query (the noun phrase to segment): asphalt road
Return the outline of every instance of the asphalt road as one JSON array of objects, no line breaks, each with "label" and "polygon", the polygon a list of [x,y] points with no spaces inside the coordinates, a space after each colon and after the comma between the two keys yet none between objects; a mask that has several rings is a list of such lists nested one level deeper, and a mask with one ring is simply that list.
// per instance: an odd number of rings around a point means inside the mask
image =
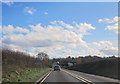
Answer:
[{"label": "asphalt road", "polygon": [[119,81],[115,79],[105,77],[94,75],[83,73],[75,71],[67,70],[63,70],[59,71],[51,71],[48,76],[45,77],[41,84],[116,84],[120,84],[120,83],[118,83]]}]

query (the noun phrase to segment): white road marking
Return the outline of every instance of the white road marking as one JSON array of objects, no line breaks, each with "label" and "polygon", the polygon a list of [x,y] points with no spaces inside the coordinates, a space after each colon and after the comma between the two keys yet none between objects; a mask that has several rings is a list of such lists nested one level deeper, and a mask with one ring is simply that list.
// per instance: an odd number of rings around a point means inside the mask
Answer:
[{"label": "white road marking", "polygon": [[65,70],[61,70],[67,73],[76,78],[79,80],[80,80],[85,83],[88,84],[96,84],[94,83],[93,82],[82,77],[73,73],[71,73]]},{"label": "white road marking", "polygon": [[51,73],[53,71],[50,71],[41,81],[39,84],[42,84],[47,78]]}]

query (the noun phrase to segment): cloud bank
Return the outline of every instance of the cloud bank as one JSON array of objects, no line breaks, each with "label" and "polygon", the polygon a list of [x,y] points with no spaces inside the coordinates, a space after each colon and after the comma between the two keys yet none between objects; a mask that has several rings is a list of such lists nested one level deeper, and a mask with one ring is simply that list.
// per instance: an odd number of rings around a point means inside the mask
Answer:
[{"label": "cloud bank", "polygon": [[[113,47],[112,48],[112,43],[108,41],[101,41],[97,42],[89,43],[83,40],[84,36],[89,35],[89,30],[94,30],[97,28],[92,25],[93,24],[84,23],[80,23],[78,24],[75,22],[74,21],[72,25],[66,23],[63,21],[52,21],[50,25],[42,26],[40,25],[42,24],[32,25],[28,25],[28,28],[16,27],[12,26],[14,25],[10,25],[4,26],[2,27],[4,36],[3,35],[2,41],[4,49],[5,48],[9,48],[15,50],[19,50],[28,52],[32,54],[32,55],[36,55],[39,52],[47,52],[51,58],[56,57],[65,57],[69,55],[77,56],[82,55],[102,55],[117,55],[117,49]],[[109,51],[109,54],[108,53]]]}]

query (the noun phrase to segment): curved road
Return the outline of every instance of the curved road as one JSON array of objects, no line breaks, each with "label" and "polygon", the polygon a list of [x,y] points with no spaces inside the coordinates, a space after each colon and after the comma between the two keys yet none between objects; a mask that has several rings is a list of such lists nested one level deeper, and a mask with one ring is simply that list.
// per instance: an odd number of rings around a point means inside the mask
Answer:
[{"label": "curved road", "polygon": [[70,70],[63,70],[63,69],[60,71],[52,71],[48,74],[50,75],[48,75],[44,78],[40,84],[120,84],[118,80],[105,77],[94,75],[84,73]]}]

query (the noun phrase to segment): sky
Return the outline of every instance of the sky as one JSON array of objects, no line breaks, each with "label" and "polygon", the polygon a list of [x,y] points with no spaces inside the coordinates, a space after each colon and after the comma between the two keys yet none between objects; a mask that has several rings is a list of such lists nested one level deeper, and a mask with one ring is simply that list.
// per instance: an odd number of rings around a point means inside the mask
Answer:
[{"label": "sky", "polygon": [[110,56],[114,55],[117,56],[118,52],[118,33],[119,35],[118,28],[118,3],[116,2],[9,2],[4,3],[6,2],[2,3],[2,25],[0,25],[2,36],[0,36],[2,39],[2,47],[5,48],[26,52],[34,56],[40,52],[46,52],[49,56],[51,58],[66,57],[71,56],[75,57],[79,56],[96,55],[104,57],[105,56]]}]

